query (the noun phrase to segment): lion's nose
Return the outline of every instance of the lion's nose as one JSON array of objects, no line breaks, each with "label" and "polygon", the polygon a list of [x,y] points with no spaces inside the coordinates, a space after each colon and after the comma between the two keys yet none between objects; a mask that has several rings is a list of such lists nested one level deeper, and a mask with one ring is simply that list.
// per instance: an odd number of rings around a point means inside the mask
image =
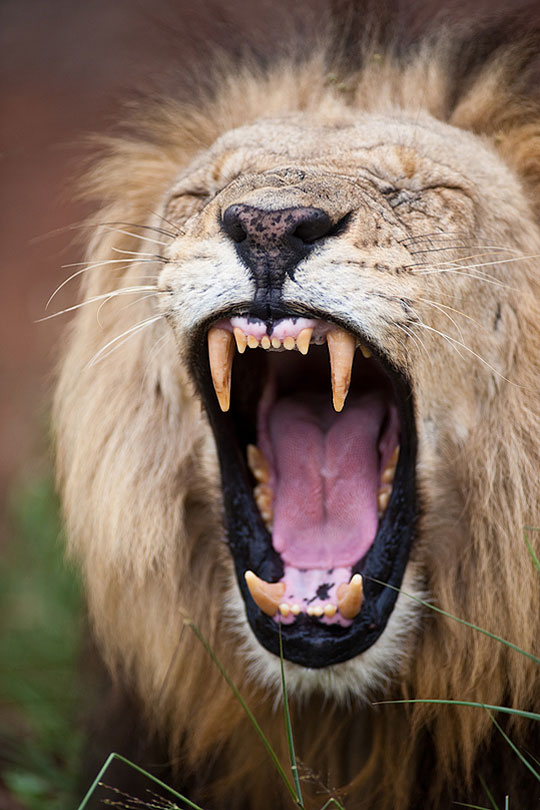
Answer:
[{"label": "lion's nose", "polygon": [[232,204],[222,214],[222,227],[235,244],[238,255],[250,272],[256,284],[255,301],[259,303],[269,303],[279,298],[286,275],[294,279],[294,270],[316,245],[318,241],[332,232],[334,226],[329,216],[321,208],[300,206],[274,210],[266,210],[245,204]]},{"label": "lion's nose", "polygon": [[240,243],[246,240],[259,248],[271,248],[284,240],[290,248],[297,248],[301,259],[305,253],[305,247],[328,234],[332,227],[332,223],[328,215],[320,208],[299,206],[275,210],[265,210],[244,204],[232,204],[225,210],[222,221],[224,230],[234,242]]}]

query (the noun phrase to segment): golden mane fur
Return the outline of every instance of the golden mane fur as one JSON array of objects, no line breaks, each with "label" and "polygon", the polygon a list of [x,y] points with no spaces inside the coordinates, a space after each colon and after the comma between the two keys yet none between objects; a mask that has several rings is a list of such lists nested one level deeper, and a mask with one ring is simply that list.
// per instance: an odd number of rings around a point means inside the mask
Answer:
[{"label": "golden mane fur", "polygon": [[[444,306],[451,277],[440,281],[438,305],[424,311],[425,320],[449,339],[425,332],[415,349],[420,389],[429,401],[431,388],[445,391],[447,408],[437,410],[437,450],[420,456],[421,519],[412,557],[414,586],[444,610],[507,639],[523,649],[540,655],[540,586],[523,537],[524,527],[540,523],[540,227],[540,106],[533,96],[528,43],[497,49],[456,80],[454,41],[447,32],[409,50],[407,56],[365,48],[363,63],[349,67],[322,48],[303,60],[284,58],[271,67],[218,65],[219,82],[214,95],[191,104],[167,98],[145,104],[125,133],[105,140],[104,153],[87,179],[87,194],[100,201],[82,287],[85,301],[137,283],[156,272],[156,253],[170,225],[153,214],[162,210],[179,228],[191,213],[162,206],[180,171],[232,129],[297,113],[323,120],[356,113],[400,116],[467,134],[467,145],[489,155],[500,174],[493,178],[493,224],[478,226],[512,254],[490,252],[490,241],[472,252],[474,302],[467,320]],[[239,644],[231,588],[232,566],[222,535],[220,482],[212,435],[170,327],[161,317],[130,333],[126,331],[156,314],[156,296],[113,296],[96,319],[97,304],[81,307],[70,328],[55,404],[58,473],[71,554],[81,563],[94,631],[110,672],[137,694],[149,729],[166,738],[178,785],[195,785],[194,798],[216,808],[286,808],[289,801],[234,696],[182,620],[186,614],[201,628],[286,764],[286,745],[277,692],[245,644]],[[453,799],[485,801],[477,777],[500,779],[511,795],[521,780],[522,766],[495,730],[486,710],[422,704],[374,705],[369,702],[406,698],[456,699],[540,711],[540,669],[534,662],[472,628],[425,609],[409,617],[395,671],[383,671],[357,696],[352,685],[332,691],[330,676],[304,693],[291,675],[293,726],[300,761],[331,789],[341,788],[345,807],[402,810],[415,807],[449,807]],[[315,778],[306,780],[307,807],[321,807],[325,799]],[[517,743],[533,739],[530,726],[517,719],[507,726]],[[502,301],[501,336],[494,345],[491,313],[496,299]],[[460,349],[449,319],[458,320],[469,350]],[[459,436],[453,418],[475,427]],[[496,190],[510,188],[504,200]]]}]

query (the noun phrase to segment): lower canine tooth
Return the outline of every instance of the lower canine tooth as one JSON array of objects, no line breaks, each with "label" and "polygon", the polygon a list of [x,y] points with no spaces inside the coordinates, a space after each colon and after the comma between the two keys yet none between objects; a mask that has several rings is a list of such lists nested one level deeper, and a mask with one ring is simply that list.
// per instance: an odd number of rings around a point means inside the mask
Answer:
[{"label": "lower canine tooth", "polygon": [[355,574],[348,584],[342,583],[337,590],[337,595],[338,609],[343,618],[352,620],[358,615],[363,603],[363,583],[361,574]]},{"label": "lower canine tooth", "polygon": [[278,583],[268,583],[258,577],[253,572],[248,570],[244,576],[246,584],[253,599],[262,612],[271,617],[275,615],[281,602],[286,589],[286,583],[282,582]]},{"label": "lower canine tooth", "polygon": [[233,336],[229,331],[216,327],[212,327],[209,331],[207,336],[208,346],[209,361],[212,380],[216,394],[221,410],[225,412],[229,410],[230,402],[231,375],[234,350],[234,340]]},{"label": "lower canine tooth", "polygon": [[356,345],[354,337],[350,334],[341,329],[335,329],[327,333],[327,340],[331,369],[331,378],[333,397],[333,403],[335,411],[340,412],[343,408],[349,388]]}]

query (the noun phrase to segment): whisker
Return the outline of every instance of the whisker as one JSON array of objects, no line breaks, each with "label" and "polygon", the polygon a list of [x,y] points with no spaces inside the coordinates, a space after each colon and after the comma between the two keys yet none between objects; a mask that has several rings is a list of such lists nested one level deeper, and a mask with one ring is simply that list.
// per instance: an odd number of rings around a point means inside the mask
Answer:
[{"label": "whisker", "polygon": [[113,245],[112,250],[117,253],[124,254],[137,257],[138,256],[146,256],[161,260],[167,262],[167,258],[160,255],[148,252],[134,251],[118,248]]},{"label": "whisker", "polygon": [[421,328],[434,332],[447,341],[454,347],[461,359],[464,359],[457,347],[459,347],[467,351],[477,359],[495,374],[506,382],[519,388],[523,387],[511,380],[510,380],[503,375],[483,358],[464,343],[459,341],[444,333],[420,321],[418,324]]},{"label": "whisker", "polygon": [[395,326],[402,331],[409,337],[414,340],[415,344],[420,346],[426,353],[431,362],[431,356],[427,348],[424,343],[421,339],[414,331],[412,327],[401,324],[396,323]]},{"label": "whisker", "polygon": [[92,297],[72,306],[66,308],[44,317],[37,320],[36,323],[40,323],[52,319],[69,312],[77,310],[86,305],[100,301],[107,301],[120,295],[131,294],[153,290],[155,294],[159,292],[155,286],[146,286],[142,285],[137,287],[127,288],[122,288]]},{"label": "whisker", "polygon": [[425,275],[443,273],[452,273],[462,277],[464,276],[474,280],[478,280],[509,290],[517,292],[517,289],[487,274],[479,272],[480,273],[475,274],[467,272],[463,269],[453,268],[439,268],[441,269],[427,270],[423,270],[415,271],[420,275]]},{"label": "whisker", "polygon": [[[161,291],[154,289],[154,292],[142,296],[136,299],[123,307],[120,308],[120,311],[125,311],[131,307],[136,305],[147,299],[161,294]],[[99,325],[102,330],[105,328],[103,323],[101,321],[101,311],[111,299],[111,296],[101,302],[96,312],[96,319]]]},{"label": "whisker", "polygon": [[140,240],[144,242],[149,242],[163,246],[168,246],[171,242],[165,242],[160,240],[154,239],[150,237],[139,234],[120,228],[113,227],[106,225],[101,225],[99,226],[111,232],[116,233],[120,233],[134,238]]},{"label": "whisker", "polygon": [[[113,259],[88,263],[86,262],[78,262],[62,265],[62,269],[66,269],[70,267],[85,265],[81,269],[71,275],[66,279],[57,287],[48,300],[45,306],[45,310],[47,309],[51,302],[64,286],[84,272],[113,264],[121,264],[125,265],[121,269],[126,269],[132,265],[124,259]],[[155,264],[156,260],[144,259],[140,259],[136,264],[149,263]]]},{"label": "whisker", "polygon": [[[146,319],[137,324],[111,340],[96,353],[92,359],[86,366],[86,368],[92,368],[101,358],[101,360],[108,356],[116,349],[125,342],[124,338],[127,339],[148,326],[160,319],[163,315],[159,314]],[[107,351],[110,347],[114,347],[111,351]],[[118,342],[122,340],[122,344]]]}]

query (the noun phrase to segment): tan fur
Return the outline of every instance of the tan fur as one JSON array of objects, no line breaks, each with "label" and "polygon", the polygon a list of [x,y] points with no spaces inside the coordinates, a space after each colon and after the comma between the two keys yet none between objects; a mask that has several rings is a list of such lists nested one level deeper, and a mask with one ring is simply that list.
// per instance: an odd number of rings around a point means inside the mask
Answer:
[{"label": "tan fur", "polygon": [[[223,256],[232,295],[248,283],[216,227],[214,212],[230,201],[259,198],[258,172],[285,167],[302,168],[338,205],[351,195],[359,209],[370,199],[345,179],[366,169],[411,190],[423,189],[422,206],[407,205],[389,225],[374,201],[358,228],[345,236],[336,262],[364,260],[364,270],[338,270],[326,281],[327,266],[313,264],[298,281],[304,301],[321,305],[337,316],[348,311],[379,346],[410,372],[417,401],[421,522],[404,588],[539,655],[540,588],[523,536],[524,526],[539,524],[540,432],[540,230],[540,111],[509,95],[513,53],[484,68],[453,107],[449,107],[445,47],[431,44],[404,66],[374,52],[362,71],[340,78],[328,73],[322,53],[299,67],[283,63],[266,74],[252,66],[224,75],[217,97],[196,108],[165,101],[142,112],[138,133],[110,140],[88,183],[101,208],[94,222],[170,225],[150,212],[159,212],[183,231],[172,240],[150,230],[137,233],[168,243],[162,247],[121,233],[128,225],[97,227],[88,249],[89,262],[127,261],[87,270],[83,284],[85,299],[138,283],[137,277],[155,275],[160,291],[173,287],[172,316],[166,291],[138,301],[138,296],[113,297],[96,319],[96,304],[82,308],[73,322],[60,377],[55,409],[59,474],[71,552],[82,564],[93,624],[109,667],[138,690],[150,724],[168,735],[179,778],[215,762],[206,786],[211,807],[289,807],[270,763],[226,684],[181,619],[188,613],[206,636],[287,763],[273,656],[258,647],[244,619],[221,524],[220,483],[212,436],[182,360],[190,324],[208,315],[200,288],[202,274],[221,283],[214,256]],[[380,656],[368,653],[316,677],[289,663],[295,737],[300,758],[329,788],[343,788],[347,808],[407,808],[421,773],[426,807],[443,807],[441,796],[465,795],[476,778],[477,757],[494,729],[486,711],[421,705],[371,707],[366,701],[401,697],[452,698],[540,710],[540,669],[523,656],[457,622],[415,607],[402,595],[395,612],[396,634]],[[158,320],[91,364],[101,347],[139,322],[163,312],[174,325]],[[403,297],[430,329],[416,327],[409,338],[392,325],[401,317]],[[164,268],[114,250],[166,255]],[[432,233],[442,226],[446,238],[404,243],[405,236]],[[433,759],[429,775],[422,771],[427,729]],[[298,191],[286,184],[284,191],[311,202],[309,187]],[[199,215],[201,190],[217,196]],[[511,732],[518,741],[525,728],[516,720]],[[301,292],[291,284],[285,293],[292,302]],[[310,808],[324,803],[315,786]]]}]

